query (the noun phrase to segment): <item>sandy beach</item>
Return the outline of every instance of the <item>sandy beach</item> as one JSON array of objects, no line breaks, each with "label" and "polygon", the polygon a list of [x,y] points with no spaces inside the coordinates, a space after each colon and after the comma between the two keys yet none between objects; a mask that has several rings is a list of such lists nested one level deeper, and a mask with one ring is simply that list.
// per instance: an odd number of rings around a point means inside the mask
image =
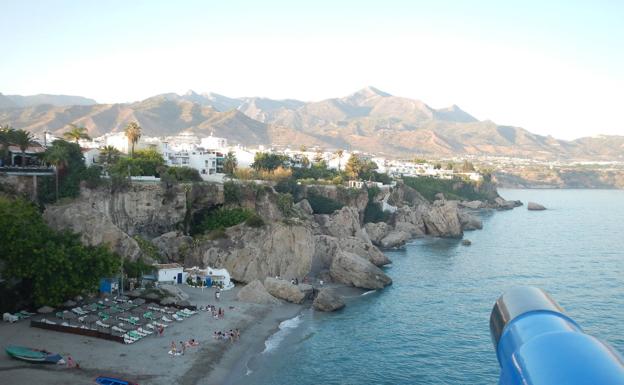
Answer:
[{"label": "sandy beach", "polygon": [[[225,319],[215,320],[209,312],[202,312],[166,329],[163,337],[151,336],[131,345],[126,345],[110,341],[29,327],[29,321],[23,321],[13,324],[4,323],[0,325],[0,336],[3,348],[11,344],[46,349],[64,356],[71,355],[80,365],[79,369],[56,365],[31,364],[13,359],[4,353],[0,355],[0,384],[93,384],[94,378],[100,375],[109,375],[144,384],[181,384],[185,385],[200,384],[222,384],[232,371],[244,370],[243,356],[262,350],[266,339],[275,331],[281,321],[296,316],[303,306],[285,303],[276,307],[243,303],[236,300],[237,288],[222,293],[221,299],[217,304],[214,299],[214,289],[205,290],[183,287],[190,296],[190,302],[199,306],[212,304],[225,309]],[[168,354],[171,342],[187,341],[192,338],[199,340],[200,346],[188,348],[183,356],[172,356]],[[218,341],[213,338],[213,331],[237,329],[241,332],[241,340],[234,342]]]}]

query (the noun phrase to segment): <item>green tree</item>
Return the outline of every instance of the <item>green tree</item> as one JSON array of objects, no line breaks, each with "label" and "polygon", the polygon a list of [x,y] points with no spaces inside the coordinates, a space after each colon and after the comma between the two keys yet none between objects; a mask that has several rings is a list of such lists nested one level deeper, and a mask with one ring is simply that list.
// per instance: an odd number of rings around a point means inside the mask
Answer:
[{"label": "green tree", "polygon": [[102,162],[106,165],[110,165],[114,163],[121,156],[121,152],[113,146],[105,146],[100,150],[100,154],[99,157],[101,162]]},{"label": "green tree", "polygon": [[111,253],[103,247],[88,247],[81,244],[77,235],[69,233],[58,233],[48,227],[35,206],[23,199],[0,197],[0,263],[1,275],[22,283],[25,288],[20,296],[39,306],[45,304],[55,306],[76,295],[95,290],[100,278],[110,276],[119,269],[119,257]]},{"label": "green tree", "polygon": [[364,163],[357,154],[352,154],[347,162],[346,166],[345,171],[348,176],[353,179],[359,179],[364,167]]},{"label": "green tree", "polygon": [[306,169],[310,167],[310,161],[308,157],[304,155],[301,160],[301,163],[302,167]]},{"label": "green tree", "polygon": [[78,143],[80,139],[90,140],[91,139],[86,128],[81,126],[78,126],[74,124],[69,124],[70,130],[64,133],[63,132],[63,136],[66,140],[71,141]]},{"label": "green tree", "polygon": [[62,146],[54,146],[54,145],[47,149],[43,156],[43,160],[48,163],[54,166],[55,174],[55,192],[56,200],[60,199],[59,198],[59,172],[67,166],[69,158],[69,154],[66,147]]},{"label": "green tree", "polygon": [[17,145],[20,149],[22,156],[21,163],[22,161],[22,167],[26,167],[26,160],[25,153],[27,148],[38,143],[34,141],[34,136],[29,132],[22,129],[19,129],[14,131],[11,135],[11,140],[13,144]]},{"label": "green tree", "polygon": [[4,165],[6,160],[8,156],[8,146],[12,143],[15,130],[8,125],[3,125],[5,126],[0,126],[0,165]]},{"label": "green tree", "polygon": [[257,171],[262,170],[271,172],[279,167],[286,168],[288,163],[290,160],[288,156],[279,154],[270,153],[262,152],[257,152],[254,157],[254,161],[250,166]]},{"label": "green tree", "polygon": [[137,122],[130,122],[126,127],[124,131],[126,136],[131,143],[131,156],[134,157],[134,151],[135,145],[139,140],[141,136],[141,133],[142,129]]},{"label": "green tree", "polygon": [[341,149],[340,149],[335,152],[335,153],[338,159],[338,170],[340,173],[341,169],[341,160],[344,155],[344,151]]},{"label": "green tree", "polygon": [[238,165],[236,156],[234,152],[230,151],[229,151],[225,157],[224,161],[223,166],[224,173],[230,176],[234,175],[234,173]]},{"label": "green tree", "polygon": [[51,202],[59,198],[68,197],[76,197],[80,191],[80,182],[84,179],[86,167],[84,161],[84,157],[78,144],[68,142],[64,140],[55,140],[46,150],[43,155],[43,159],[50,164],[58,162],[58,198],[56,192],[56,186],[54,182],[47,178],[43,178],[39,191],[39,197],[42,202]]}]

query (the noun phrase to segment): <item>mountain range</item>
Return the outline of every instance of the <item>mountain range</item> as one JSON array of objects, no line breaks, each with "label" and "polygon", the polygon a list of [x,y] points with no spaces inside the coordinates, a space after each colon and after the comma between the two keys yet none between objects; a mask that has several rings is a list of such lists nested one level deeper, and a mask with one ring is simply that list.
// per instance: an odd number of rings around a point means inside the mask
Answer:
[{"label": "mountain range", "polygon": [[54,95],[21,96],[0,94],[0,123],[40,133],[46,130],[60,135],[70,123],[86,127],[93,137],[110,132],[119,132],[131,121],[138,121],[147,136],[173,135],[182,132],[191,132],[201,135],[213,134],[244,145],[263,145],[318,146],[327,149],[341,148],[364,151],[392,157],[471,155],[489,155],[514,156],[544,160],[562,159],[593,160],[624,160],[624,136],[597,136],[568,141],[537,135],[518,127],[499,125],[491,121],[481,121],[455,105],[441,109],[435,109],[418,100],[394,96],[373,87],[367,87],[345,97],[308,102],[291,99],[279,100],[256,97],[233,98],[213,93],[197,93],[190,91],[182,95],[165,93],[132,103],[98,104],[94,100],[78,96]]}]

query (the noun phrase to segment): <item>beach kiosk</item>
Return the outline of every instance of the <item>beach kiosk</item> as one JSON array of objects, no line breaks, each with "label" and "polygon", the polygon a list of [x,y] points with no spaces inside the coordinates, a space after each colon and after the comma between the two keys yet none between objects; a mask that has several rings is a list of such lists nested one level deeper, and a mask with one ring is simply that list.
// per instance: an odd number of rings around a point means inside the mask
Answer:
[{"label": "beach kiosk", "polygon": [[223,290],[229,290],[235,286],[231,281],[229,272],[225,269],[217,269],[209,267],[202,269],[198,267],[194,267],[186,270],[192,280],[203,285],[207,287],[215,286],[219,287]]},{"label": "beach kiosk", "polygon": [[168,264],[154,264],[155,273],[156,279],[158,283],[165,283],[182,284],[185,280],[185,275],[183,268],[180,264],[174,263]]}]

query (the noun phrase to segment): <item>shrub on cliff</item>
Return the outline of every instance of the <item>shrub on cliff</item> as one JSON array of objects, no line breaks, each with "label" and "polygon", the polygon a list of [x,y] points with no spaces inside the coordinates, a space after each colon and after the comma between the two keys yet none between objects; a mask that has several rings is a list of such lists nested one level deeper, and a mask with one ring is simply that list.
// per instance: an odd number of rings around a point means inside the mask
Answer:
[{"label": "shrub on cliff", "polygon": [[224,229],[244,222],[254,214],[249,210],[241,208],[226,208],[222,207],[217,209],[213,210],[206,214],[201,222],[193,231],[195,233],[204,233],[213,230],[220,229]]},{"label": "shrub on cliff", "polygon": [[200,175],[198,170],[190,167],[184,166],[180,166],[178,167],[167,167],[163,174],[161,172],[161,179],[165,178],[169,178],[173,182],[195,182],[202,181],[201,175]]},{"label": "shrub on cliff", "polygon": [[261,227],[265,224],[264,220],[256,213],[253,213],[245,222],[246,225],[252,227],[256,228]]},{"label": "shrub on cliff", "polygon": [[223,187],[224,189],[224,202],[227,204],[235,204],[237,205],[241,203],[242,196],[241,187],[237,182],[229,181],[224,183]]},{"label": "shrub on cliff", "polygon": [[436,193],[443,193],[446,199],[455,200],[479,200],[486,201],[489,199],[488,195],[480,192],[477,184],[473,182],[458,178],[450,179],[442,179],[430,177],[402,177],[406,185],[415,189],[429,201],[434,201]]},{"label": "shrub on cliff", "polygon": [[312,209],[315,214],[330,214],[337,210],[342,209],[343,205],[337,201],[323,196],[311,191],[307,194],[307,199]]}]

